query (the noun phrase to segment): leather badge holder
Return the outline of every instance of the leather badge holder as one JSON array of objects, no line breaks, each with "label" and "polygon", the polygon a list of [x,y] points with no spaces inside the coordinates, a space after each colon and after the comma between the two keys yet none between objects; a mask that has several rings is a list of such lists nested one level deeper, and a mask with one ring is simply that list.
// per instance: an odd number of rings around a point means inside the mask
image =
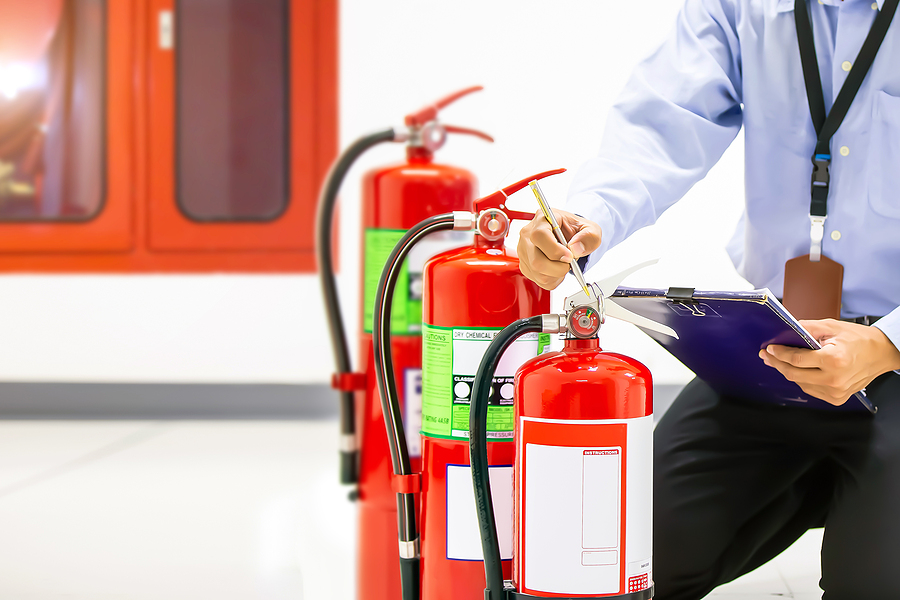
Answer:
[{"label": "leather badge holder", "polygon": [[842,265],[824,256],[817,262],[809,261],[809,254],[786,261],[785,267],[783,304],[797,320],[840,319],[843,270]]}]

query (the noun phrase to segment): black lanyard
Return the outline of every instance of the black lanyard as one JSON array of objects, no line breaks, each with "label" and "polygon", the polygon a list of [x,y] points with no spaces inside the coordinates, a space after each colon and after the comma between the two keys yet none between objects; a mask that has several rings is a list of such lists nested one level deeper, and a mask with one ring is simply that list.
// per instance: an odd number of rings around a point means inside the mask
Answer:
[{"label": "black lanyard", "polygon": [[817,135],[817,142],[812,159],[814,167],[812,177],[810,216],[821,218],[827,217],[827,199],[830,180],[829,169],[831,160],[830,141],[848,112],[849,108],[873,62],[879,48],[885,37],[900,0],[885,0],[838,95],[834,102],[831,112],[826,116],[824,99],[815,48],[812,28],[805,0],[795,0],[794,13],[802,66],[811,116]]}]

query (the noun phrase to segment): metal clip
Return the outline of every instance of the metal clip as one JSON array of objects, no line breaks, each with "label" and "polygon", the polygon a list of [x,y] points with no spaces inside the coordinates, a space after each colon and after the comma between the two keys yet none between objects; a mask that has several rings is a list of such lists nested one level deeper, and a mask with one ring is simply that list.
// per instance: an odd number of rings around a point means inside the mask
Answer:
[{"label": "metal clip", "polygon": [[824,224],[827,217],[810,215],[811,226],[810,233],[811,242],[809,255],[812,262],[819,262],[821,258],[822,247],[822,243],[824,236]]}]

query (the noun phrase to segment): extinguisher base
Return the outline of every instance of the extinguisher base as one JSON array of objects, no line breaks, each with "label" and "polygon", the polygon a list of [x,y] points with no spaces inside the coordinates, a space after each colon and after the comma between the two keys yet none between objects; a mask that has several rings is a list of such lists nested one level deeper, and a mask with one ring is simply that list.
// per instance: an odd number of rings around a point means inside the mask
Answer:
[{"label": "extinguisher base", "polygon": [[[553,600],[649,600],[654,597],[655,587],[652,583],[651,586],[641,591],[618,595],[590,596],[584,596],[562,597],[556,595],[552,596]],[[546,597],[541,597],[517,592],[511,588],[511,583],[507,582],[505,590],[507,592],[506,597],[509,600],[538,600],[542,599],[546,600]]]}]

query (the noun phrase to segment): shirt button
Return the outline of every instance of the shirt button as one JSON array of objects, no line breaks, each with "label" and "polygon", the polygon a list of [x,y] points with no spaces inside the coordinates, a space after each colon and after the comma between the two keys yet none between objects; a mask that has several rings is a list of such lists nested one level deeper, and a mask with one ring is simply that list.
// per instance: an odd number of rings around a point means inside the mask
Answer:
[{"label": "shirt button", "polygon": [[871,7],[873,10],[877,10],[878,9],[878,5],[877,2],[873,2],[871,5]]},{"label": "shirt button", "polygon": [[850,71],[853,64],[849,61],[844,61],[841,66],[844,71]]},{"label": "shirt button", "polygon": [[833,230],[831,234],[831,239],[835,241],[837,241],[841,239],[841,235],[840,231],[836,230]]},{"label": "shirt button", "polygon": [[848,156],[850,152],[849,148],[846,146],[842,146],[839,151],[842,156]]}]

